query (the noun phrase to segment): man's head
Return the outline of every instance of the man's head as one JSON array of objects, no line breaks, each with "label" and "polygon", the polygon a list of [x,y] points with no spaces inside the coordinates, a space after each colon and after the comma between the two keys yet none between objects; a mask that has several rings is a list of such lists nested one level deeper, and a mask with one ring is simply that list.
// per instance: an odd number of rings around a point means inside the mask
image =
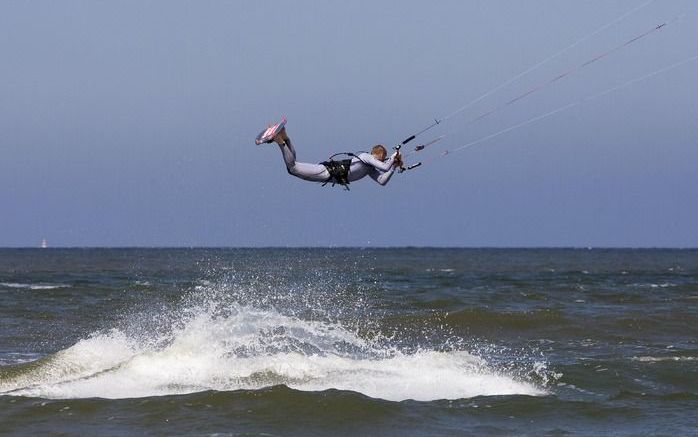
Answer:
[{"label": "man's head", "polygon": [[382,145],[376,145],[371,149],[371,154],[377,159],[381,161],[385,160],[387,156],[387,152],[384,146]]}]

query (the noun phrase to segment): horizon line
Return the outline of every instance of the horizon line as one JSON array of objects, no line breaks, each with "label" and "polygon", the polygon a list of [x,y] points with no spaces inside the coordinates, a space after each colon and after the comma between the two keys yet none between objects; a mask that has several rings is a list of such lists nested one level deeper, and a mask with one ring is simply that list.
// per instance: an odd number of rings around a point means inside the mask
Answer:
[{"label": "horizon line", "polygon": [[281,249],[287,250],[310,249],[358,249],[363,250],[378,249],[382,250],[389,249],[435,249],[484,250],[698,250],[698,247],[684,246],[442,246],[420,245],[382,246],[353,246],[349,245],[341,246],[203,246],[165,245],[143,246],[137,245],[111,246],[88,245],[84,246],[53,246],[49,247],[31,246],[0,246],[0,250],[18,250],[85,249],[117,249],[121,250],[138,249],[169,250],[220,249],[250,250]]}]

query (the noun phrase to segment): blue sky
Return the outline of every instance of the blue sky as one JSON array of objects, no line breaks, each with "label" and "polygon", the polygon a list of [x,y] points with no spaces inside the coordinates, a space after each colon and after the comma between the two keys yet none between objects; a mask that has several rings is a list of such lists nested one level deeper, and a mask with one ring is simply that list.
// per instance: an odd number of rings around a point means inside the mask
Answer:
[{"label": "blue sky", "polygon": [[[44,236],[51,246],[605,246],[698,247],[698,108],[697,61],[442,158],[440,153],[698,54],[698,27],[695,1],[656,1],[429,132],[422,141],[446,132],[450,135],[421,154],[425,164],[381,187],[367,179],[353,184],[348,192],[298,180],[287,175],[277,146],[254,146],[253,138],[265,124],[286,114],[300,161],[319,162],[340,151],[365,150],[375,143],[394,144],[436,118],[447,114],[637,6],[641,1],[481,1],[233,2],[155,1],[141,2],[3,2],[0,6],[0,51],[3,55],[0,95],[0,246],[37,246]],[[468,120],[657,25],[680,16],[677,22],[477,123]]]}]

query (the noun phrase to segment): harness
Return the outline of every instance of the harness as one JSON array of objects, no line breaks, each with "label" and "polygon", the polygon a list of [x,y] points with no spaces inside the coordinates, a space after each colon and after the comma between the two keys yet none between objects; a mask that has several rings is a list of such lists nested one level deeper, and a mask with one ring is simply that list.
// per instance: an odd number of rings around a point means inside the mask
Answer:
[{"label": "harness", "polygon": [[346,159],[337,161],[330,158],[330,160],[320,163],[325,166],[331,176],[321,185],[324,186],[331,182],[333,187],[337,184],[342,185],[347,190],[349,190],[349,183],[348,176],[352,160],[353,159]]}]

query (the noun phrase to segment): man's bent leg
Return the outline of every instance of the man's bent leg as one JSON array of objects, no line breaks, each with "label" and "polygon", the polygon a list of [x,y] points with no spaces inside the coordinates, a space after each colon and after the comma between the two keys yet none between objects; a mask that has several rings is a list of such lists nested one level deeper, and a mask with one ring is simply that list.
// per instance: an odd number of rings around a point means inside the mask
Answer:
[{"label": "man's bent leg", "polygon": [[330,175],[327,169],[324,165],[320,164],[300,163],[296,162],[296,152],[289,138],[287,137],[284,143],[278,143],[281,150],[288,173],[304,180],[318,182],[324,182],[328,180]]}]

